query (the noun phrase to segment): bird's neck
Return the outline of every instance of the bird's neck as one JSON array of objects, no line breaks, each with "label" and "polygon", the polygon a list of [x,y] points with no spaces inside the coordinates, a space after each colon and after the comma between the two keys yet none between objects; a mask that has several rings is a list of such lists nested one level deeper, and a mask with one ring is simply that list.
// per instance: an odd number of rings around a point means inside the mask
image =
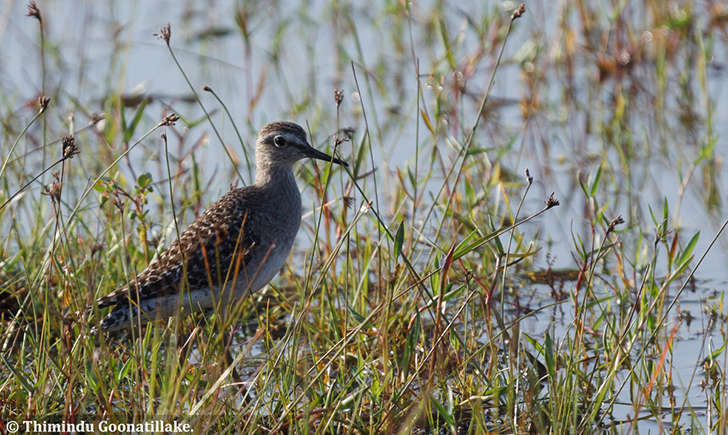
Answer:
[{"label": "bird's neck", "polygon": [[258,166],[256,173],[256,184],[261,190],[266,199],[266,211],[276,223],[279,233],[275,237],[289,235],[290,237],[288,249],[300,225],[302,207],[301,196],[291,166]]},{"label": "bird's neck", "polygon": [[256,173],[255,184],[266,191],[272,203],[276,203],[276,207],[280,207],[287,208],[291,206],[301,208],[301,201],[300,192],[294,176],[292,165],[276,164],[264,164],[257,166]]},{"label": "bird's neck", "polygon": [[274,164],[267,162],[262,162],[257,165],[256,169],[255,184],[261,187],[271,187],[277,185],[291,185],[296,186],[295,179],[292,166],[287,164]]}]

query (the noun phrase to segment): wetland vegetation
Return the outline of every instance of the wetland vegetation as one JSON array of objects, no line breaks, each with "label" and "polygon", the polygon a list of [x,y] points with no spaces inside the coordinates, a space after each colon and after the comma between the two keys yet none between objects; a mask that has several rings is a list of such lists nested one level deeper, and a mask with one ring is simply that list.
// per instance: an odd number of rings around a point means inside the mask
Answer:
[{"label": "wetland vegetation", "polygon": [[[656,0],[482,1],[270,1],[222,1],[149,4],[145,2],[12,2],[0,15],[0,142],[0,430],[13,421],[135,423],[185,421],[196,431],[403,433],[727,432],[725,285],[728,281],[724,160],[728,105],[726,94],[728,7],[718,1]],[[315,147],[349,161],[349,169],[305,161],[296,166],[305,215],[292,255],[273,283],[222,313],[181,315],[134,329],[121,338],[91,335],[104,312],[84,307],[127,282],[175,237],[175,222],[184,227],[234,185],[250,184],[254,174],[253,145],[257,128],[280,118],[304,124]]]}]

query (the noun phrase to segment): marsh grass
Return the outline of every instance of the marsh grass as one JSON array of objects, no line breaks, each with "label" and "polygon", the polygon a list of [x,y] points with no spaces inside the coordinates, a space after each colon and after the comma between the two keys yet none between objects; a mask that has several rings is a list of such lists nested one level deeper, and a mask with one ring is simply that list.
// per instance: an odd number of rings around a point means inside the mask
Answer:
[{"label": "marsh grass", "polygon": [[[216,83],[196,85],[169,25],[159,31],[168,59],[189,89],[189,99],[123,95],[111,82],[98,114],[85,102],[49,85],[49,47],[62,52],[43,30],[53,18],[31,3],[29,13],[39,23],[40,97],[19,111],[3,110],[2,207],[0,403],[1,421],[132,422],[184,420],[197,431],[249,432],[476,433],[633,431],[646,428],[726,432],[725,315],[721,293],[707,302],[698,355],[675,355],[682,329],[692,317],[679,303],[699,282],[696,272],[725,227],[709,237],[679,225],[679,209],[698,176],[706,213],[721,216],[718,138],[706,68],[725,15],[713,8],[707,20],[686,6],[669,13],[643,1],[644,15],[633,22],[614,4],[615,21],[597,20],[602,2],[577,1],[546,9],[555,16],[558,53],[547,56],[533,47],[547,30],[520,26],[532,11],[492,9],[463,18],[465,31],[455,33],[449,6],[390,5],[375,19],[368,10],[329,5],[338,53],[334,68],[349,92],[331,89],[329,101],[313,104],[311,92],[299,98],[286,80],[281,41],[290,23],[279,21],[271,41],[270,66],[255,85],[246,73],[247,109],[254,114],[268,79],[281,84],[290,104],[287,116],[308,120],[313,143],[348,159],[350,169],[306,162],[299,165],[298,177],[308,209],[294,254],[272,286],[207,315],[192,312],[133,328],[121,338],[90,334],[103,315],[92,302],[129,281],[214,198],[216,177],[243,183],[252,179],[245,129],[254,130],[252,113],[240,129]],[[689,162],[678,172],[679,188],[645,207],[641,197],[647,160]],[[554,113],[570,113],[554,125],[579,138],[559,167],[544,134],[540,149],[527,144]],[[235,30],[209,29],[196,38],[242,37],[246,62],[251,63],[251,38],[261,18],[245,4],[235,8]],[[360,35],[379,18],[388,23],[398,60],[375,58]],[[494,86],[503,76],[507,87],[515,87],[514,71],[521,90],[517,134],[504,127],[509,98],[494,98]],[[673,115],[657,109],[642,119],[637,105],[649,93],[658,109],[676,109],[685,131],[676,138],[694,137],[695,149],[672,148]],[[413,155],[393,170],[386,164],[391,140],[405,135]],[[559,230],[570,237],[568,266],[553,267]],[[548,79],[563,81],[561,107],[550,108],[545,87]],[[598,71],[586,92],[574,88],[579,68]],[[223,146],[225,174],[208,170],[215,146]],[[653,30],[651,46],[630,36],[647,27]],[[687,382],[675,368],[687,358],[694,360]],[[598,39],[602,26],[616,34],[614,45]],[[558,188],[562,179],[548,175],[565,169],[571,188]],[[475,35],[477,49],[468,51],[462,35]],[[569,216],[561,209],[575,203],[581,215]],[[230,141],[221,125],[229,121],[236,133]],[[526,34],[518,50],[511,39],[520,31]],[[694,390],[700,389],[706,401],[693,404]],[[352,130],[341,120],[354,118],[359,126]],[[639,140],[647,128],[657,139]],[[675,80],[683,86],[676,93],[667,85]],[[696,91],[705,104],[695,109]],[[523,171],[522,160],[536,165]],[[691,58],[698,72],[684,65]],[[245,163],[236,155],[238,141]],[[595,136],[603,146],[591,148]]]}]

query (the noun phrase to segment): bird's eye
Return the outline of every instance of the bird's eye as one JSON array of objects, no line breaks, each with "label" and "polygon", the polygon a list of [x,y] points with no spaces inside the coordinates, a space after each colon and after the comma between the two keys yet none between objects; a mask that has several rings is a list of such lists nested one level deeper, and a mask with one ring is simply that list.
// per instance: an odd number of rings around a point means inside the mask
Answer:
[{"label": "bird's eye", "polygon": [[282,147],[286,145],[286,143],[285,139],[281,136],[280,135],[274,137],[274,142],[275,146],[280,147]]}]

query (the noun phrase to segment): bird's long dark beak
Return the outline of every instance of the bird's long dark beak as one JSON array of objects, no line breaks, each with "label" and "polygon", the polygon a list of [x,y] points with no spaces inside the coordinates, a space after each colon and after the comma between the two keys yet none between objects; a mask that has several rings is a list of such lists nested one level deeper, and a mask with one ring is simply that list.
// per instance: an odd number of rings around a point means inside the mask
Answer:
[{"label": "bird's long dark beak", "polygon": [[331,162],[348,167],[347,163],[334,157],[330,156],[323,152],[319,151],[308,144],[304,151],[308,156],[312,158],[321,160]]}]

